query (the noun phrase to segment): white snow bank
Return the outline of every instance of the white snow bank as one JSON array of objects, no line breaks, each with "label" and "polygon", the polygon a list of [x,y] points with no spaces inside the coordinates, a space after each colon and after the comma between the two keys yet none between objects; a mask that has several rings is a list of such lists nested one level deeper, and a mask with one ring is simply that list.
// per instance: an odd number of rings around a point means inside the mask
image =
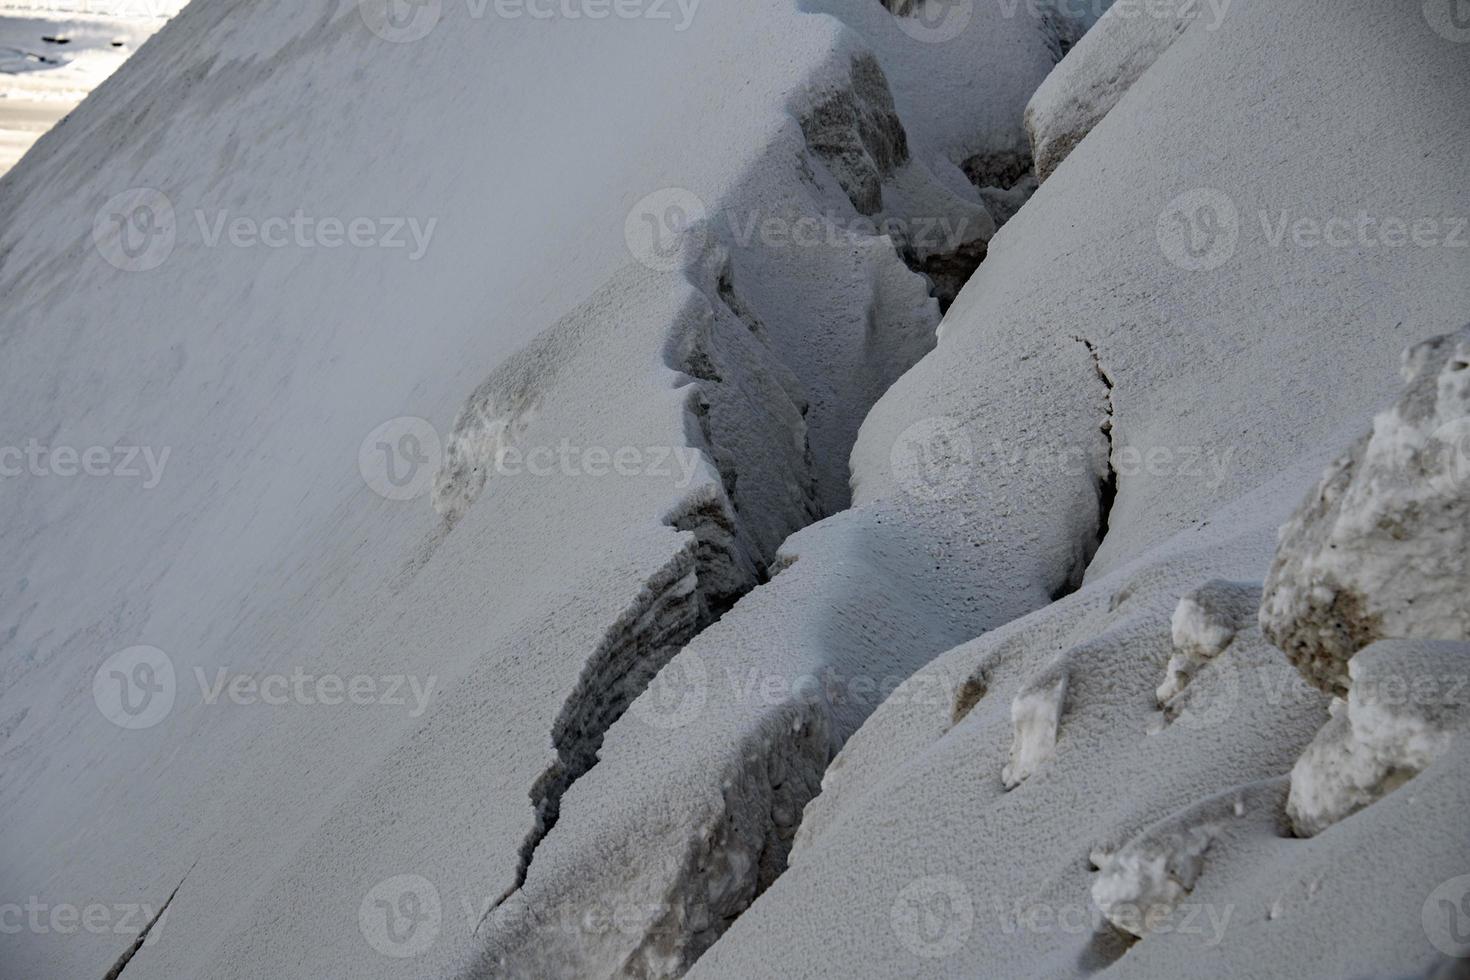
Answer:
[{"label": "white snow bank", "polygon": [[1350,684],[1346,700],[1334,702],[1332,717],[1292,769],[1288,811],[1295,831],[1302,836],[1314,835],[1404,785],[1450,747],[1455,737],[1470,728],[1470,645],[1444,642],[1385,640],[1369,646],[1349,660]]},{"label": "white snow bank", "polygon": [[1191,0],[1148,4],[1127,0],[1114,4],[1058,65],[1029,102],[1025,116],[1038,181],[1045,181],[1090,131],[1113,109],[1136,82],[1191,24],[1203,20],[1202,29],[1217,30],[1231,3],[1196,3]]},{"label": "white snow bank", "polygon": [[1029,682],[1012,701],[1011,712],[1014,734],[1009,759],[1001,774],[1002,784],[1008,789],[1013,789],[1039,769],[1054,756],[1060,720],[1065,704],[1068,681],[1065,662],[1053,666],[1040,677]]},{"label": "white snow bank", "polygon": [[1333,464],[1292,521],[1284,527],[1260,614],[1264,629],[1310,681],[1339,696],[1346,691],[1348,658],[1378,638],[1470,640],[1470,329],[1430,340],[1404,353],[1403,376],[1409,387],[1395,405],[1374,417],[1372,431]]},{"label": "white snow bank", "polygon": [[[1420,921],[1427,898],[1470,858],[1457,812],[1465,803],[1464,766],[1446,752],[1412,784],[1313,840],[1291,840],[1279,796],[1224,848],[1213,843],[1188,901],[1216,912],[1220,930],[1154,930],[1129,948],[1096,920],[1086,856],[1114,852],[1157,821],[1238,786],[1285,775],[1326,718],[1327,696],[1303,682],[1246,614],[1233,640],[1184,687],[1178,721],[1154,734],[1160,670],[1175,652],[1170,624],[1180,596],[1211,580],[1258,582],[1270,566],[1277,531],[1338,448],[1398,394],[1390,366],[1404,346],[1461,325],[1470,297],[1464,252],[1448,247],[1389,249],[1376,240],[1328,246],[1297,222],[1470,214],[1467,108],[1441,85],[1464,72],[1464,51],[1426,24],[1421,8],[1351,0],[1327,17],[1283,4],[1233,3],[1216,31],[1191,24],[990,244],[988,257],[947,314],[937,349],[900,380],[866,419],[852,458],[857,511],[888,506],[929,549],[931,582],[992,589],[977,551],[1036,574],[1037,535],[1068,533],[1074,565],[1051,583],[1061,602],[944,654],[914,677],[973,680],[944,704],[885,703],[846,744],[804,817],[791,865],[693,969],[696,977],[814,974],[972,976],[976,965],[1002,976],[1142,975],[1390,975],[1442,955]],[[1069,651],[1065,735],[1044,773],[1007,792],[997,779],[1013,744],[1012,700],[1061,651]],[[914,917],[930,898],[947,898],[951,916]],[[928,922],[927,946],[893,924]],[[1412,132],[1404,140],[1368,140],[1364,132]],[[1270,166],[1270,160],[1311,158],[1312,168]],[[1365,165],[1396,180],[1362,181]]]},{"label": "white snow bank", "polygon": [[1181,598],[1171,620],[1171,630],[1174,652],[1166,666],[1164,680],[1155,693],[1159,704],[1164,706],[1182,690],[1198,670],[1225,650],[1242,627],[1251,620],[1259,606],[1260,586],[1255,584],[1211,581]]}]

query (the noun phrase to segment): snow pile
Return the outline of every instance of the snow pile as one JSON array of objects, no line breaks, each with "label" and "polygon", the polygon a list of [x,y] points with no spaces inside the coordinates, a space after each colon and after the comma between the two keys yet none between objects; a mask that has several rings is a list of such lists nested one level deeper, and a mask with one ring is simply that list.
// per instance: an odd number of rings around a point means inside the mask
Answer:
[{"label": "snow pile", "polygon": [[1264,630],[1311,682],[1339,696],[1347,691],[1349,658],[1379,638],[1470,640],[1470,326],[1456,333],[1427,341],[1404,353],[1403,374],[1408,387],[1400,401],[1374,418],[1372,432],[1334,463],[1301,510],[1282,531],[1280,547],[1268,581],[1261,617]]},{"label": "snow pile", "polygon": [[[1391,355],[1465,321],[1470,280],[1456,248],[1312,247],[1300,223],[1470,214],[1463,51],[1408,6],[1345,0],[1332,11],[1240,0],[1217,22],[1193,19],[1019,211],[1034,181],[1022,109],[1084,24],[1035,6],[768,0],[701,6],[689,21],[513,18],[494,5],[407,4],[390,17],[327,0],[286,7],[217,0],[189,7],[0,182],[3,445],[170,447],[170,464],[153,487],[62,477],[64,455],[6,487],[8,580],[0,581],[0,811],[7,825],[0,879],[49,906],[127,903],[167,915],[119,932],[0,934],[0,964],[17,976],[637,976],[996,975],[1346,975],[1424,967],[1445,950],[1437,912],[1465,863],[1470,761],[1450,714],[1359,712],[1363,744],[1391,746],[1391,773],[1424,764],[1411,783],[1310,840],[1288,839],[1284,779],[1327,720],[1327,696],[1284,663],[1244,604],[1269,566],[1277,529],[1334,452],[1393,397]],[[1076,46],[1077,79],[1114,75],[1117,50]],[[1171,660],[1171,725],[1157,728],[1160,673]],[[414,251],[388,244],[410,224],[424,233]]]},{"label": "snow pile", "polygon": [[1349,660],[1350,685],[1346,700],[1334,701],[1331,718],[1292,769],[1288,811],[1295,831],[1302,836],[1315,835],[1408,782],[1451,746],[1455,736],[1470,729],[1470,644],[1386,639],[1369,646]]},{"label": "snow pile", "polygon": [[1013,789],[1039,769],[1055,754],[1060,718],[1064,708],[1068,680],[1064,663],[1029,683],[1012,701],[1011,710],[1014,733],[1009,759],[1001,774],[1002,783],[1008,789]]},{"label": "snow pile", "polygon": [[1044,182],[1079,143],[1121,100],[1130,88],[1195,20],[1207,20],[1206,29],[1214,29],[1231,4],[1181,2],[1173,3],[1118,3],[1112,6],[1038,90],[1026,109],[1025,120],[1031,141],[1037,179]]},{"label": "snow pile", "polygon": [[1166,666],[1166,677],[1155,693],[1159,703],[1163,707],[1184,688],[1198,670],[1225,650],[1259,607],[1260,591],[1254,584],[1211,581],[1181,598],[1171,620],[1171,633],[1175,651]]},{"label": "snow pile", "polygon": [[[844,744],[802,820],[789,868],[694,966],[692,976],[882,975],[1003,976],[1394,975],[1427,968],[1449,952],[1423,918],[1427,899],[1470,861],[1458,813],[1470,800],[1463,753],[1443,751],[1412,783],[1307,842],[1291,837],[1285,776],[1328,719],[1328,695],[1304,681],[1263,634],[1254,610],[1282,526],[1336,452],[1398,395],[1391,366],[1404,347],[1463,324],[1470,294],[1463,249],[1333,245],[1292,234],[1297,223],[1470,213],[1466,107],[1439,86],[1464,72],[1464,51],[1425,22],[1421,8],[1352,0],[1328,18],[1289,5],[1235,2],[1219,21],[1193,20],[990,243],[986,259],[947,313],[936,349],[895,384],[867,417],[853,453],[854,510],[841,523],[872,543],[846,555],[893,554],[899,543],[925,557],[931,586],[985,603],[1040,588],[1048,599],[1032,613],[940,653],[909,682],[954,692],[946,699],[889,698]],[[999,778],[1018,742],[1013,708],[1060,659],[1068,679],[1058,738],[1041,772],[1008,790]],[[1139,854],[1107,874],[1106,903],[1176,904],[1164,926],[1129,944],[1093,902],[1090,855]],[[818,603],[858,574],[852,565],[814,568],[808,544],[840,522],[826,521],[791,542],[802,557],[771,585],[806,568],[802,584]],[[1161,672],[1178,654],[1205,660],[1172,698],[1174,723],[1157,728]],[[1182,596],[1230,582],[1228,612],[1185,609],[1177,648],[1172,624]],[[1413,139],[1378,141],[1362,134],[1409,125]],[[1073,69],[1108,78],[1113,66],[1089,67],[1083,42]],[[1342,64],[1330,51],[1370,52],[1370,64]],[[1364,158],[1395,181],[1362,182]],[[1202,859],[1191,827],[1216,828]],[[929,944],[895,924],[928,922]],[[1315,161],[1305,170],[1262,163],[1300,157]],[[940,895],[953,915],[918,914]],[[910,604],[908,581],[897,576],[892,591]],[[870,512],[883,526],[856,526]]]}]

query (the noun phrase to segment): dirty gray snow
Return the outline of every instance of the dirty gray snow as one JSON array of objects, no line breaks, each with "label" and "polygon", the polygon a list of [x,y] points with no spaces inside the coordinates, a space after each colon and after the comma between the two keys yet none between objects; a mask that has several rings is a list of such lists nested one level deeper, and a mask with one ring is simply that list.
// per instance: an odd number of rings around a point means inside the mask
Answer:
[{"label": "dirty gray snow", "polygon": [[196,0],[0,178],[0,533],[9,572],[0,582],[0,977],[241,977],[1423,977],[1470,957],[1470,563],[1470,33],[1452,2],[1332,4],[831,0],[593,4]]}]

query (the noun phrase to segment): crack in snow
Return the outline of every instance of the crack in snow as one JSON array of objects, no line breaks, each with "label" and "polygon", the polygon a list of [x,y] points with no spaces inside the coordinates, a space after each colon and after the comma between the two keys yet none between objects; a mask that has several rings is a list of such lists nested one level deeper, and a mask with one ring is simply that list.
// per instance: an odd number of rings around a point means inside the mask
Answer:
[{"label": "crack in snow", "polygon": [[184,880],[187,876],[187,871],[185,875],[170,893],[158,910],[142,929],[131,946],[123,952],[104,976],[102,980],[116,980],[143,946],[154,928],[159,923],[182,886]]}]

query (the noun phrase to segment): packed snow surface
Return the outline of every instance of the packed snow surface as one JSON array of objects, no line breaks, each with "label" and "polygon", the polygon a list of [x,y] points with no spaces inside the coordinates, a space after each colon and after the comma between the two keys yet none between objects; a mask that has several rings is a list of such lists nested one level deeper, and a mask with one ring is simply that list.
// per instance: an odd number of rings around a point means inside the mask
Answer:
[{"label": "packed snow surface", "polygon": [[[1401,393],[1391,365],[1406,347],[1442,422],[1456,417],[1455,339],[1470,306],[1470,112],[1455,21],[1415,4],[1344,0],[1330,9],[1252,0],[1106,20],[1100,35],[1068,4],[749,2],[619,5],[616,18],[514,16],[492,3],[203,0],[186,8],[0,180],[0,380],[4,484],[0,684],[0,903],[129,915],[117,928],[0,930],[0,976],[204,977],[769,976],[1404,975],[1456,953],[1453,912],[1470,891],[1470,754],[1456,714],[1329,712],[1331,696],[1299,672],[1254,611],[1275,556],[1278,532],[1328,465]],[[1347,783],[1365,788],[1308,839],[1287,811]],[[1449,564],[1439,516],[1412,511],[1402,544]],[[1395,596],[1433,587],[1408,574],[1363,585],[1365,604]],[[1389,419],[1418,440],[1428,415]],[[1434,489],[1453,518],[1464,493]]]}]

